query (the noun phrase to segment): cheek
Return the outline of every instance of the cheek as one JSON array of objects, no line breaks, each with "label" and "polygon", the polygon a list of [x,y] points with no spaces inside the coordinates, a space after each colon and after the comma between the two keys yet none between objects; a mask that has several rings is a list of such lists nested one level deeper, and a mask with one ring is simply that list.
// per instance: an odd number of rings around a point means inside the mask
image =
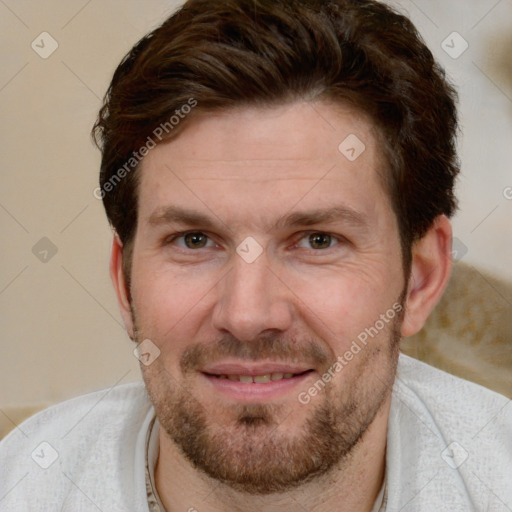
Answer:
[{"label": "cheek", "polygon": [[381,331],[387,332],[392,319],[396,316],[398,306],[397,302],[400,295],[399,281],[394,283],[390,282],[385,283],[381,276],[373,276],[340,270],[332,275],[319,278],[318,274],[314,279],[303,278],[295,287],[297,296],[301,299],[297,306],[300,310],[300,315],[314,332],[331,346],[332,350],[337,353],[344,352],[357,337],[368,329],[377,327],[380,338]]},{"label": "cheek", "polygon": [[178,348],[183,340],[189,340],[193,338],[202,321],[207,313],[211,291],[215,283],[215,277],[189,271],[186,275],[169,271],[151,271],[147,268],[135,274],[132,283],[132,296],[135,307],[137,326],[141,331],[141,335],[149,338],[157,344],[162,351],[168,346],[171,339],[173,348]]}]

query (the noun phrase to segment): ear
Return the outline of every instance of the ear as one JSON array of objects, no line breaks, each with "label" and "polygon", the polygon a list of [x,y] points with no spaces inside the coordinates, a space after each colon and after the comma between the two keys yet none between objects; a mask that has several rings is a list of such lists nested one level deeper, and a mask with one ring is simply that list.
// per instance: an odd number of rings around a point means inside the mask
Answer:
[{"label": "ear", "polygon": [[432,226],[424,236],[413,245],[412,252],[412,264],[407,293],[404,320],[402,326],[402,336],[410,336],[417,333],[423,326],[432,310],[441,297],[448,283],[451,271],[452,261],[451,253],[452,237],[452,230],[450,222],[445,215],[438,216]]},{"label": "ear", "polygon": [[124,274],[123,265],[123,245],[117,233],[115,232],[112,245],[110,263],[110,275],[116,294],[121,313],[125,327],[129,336],[133,341],[134,338],[134,330],[130,298],[130,294],[127,286],[127,282]]}]

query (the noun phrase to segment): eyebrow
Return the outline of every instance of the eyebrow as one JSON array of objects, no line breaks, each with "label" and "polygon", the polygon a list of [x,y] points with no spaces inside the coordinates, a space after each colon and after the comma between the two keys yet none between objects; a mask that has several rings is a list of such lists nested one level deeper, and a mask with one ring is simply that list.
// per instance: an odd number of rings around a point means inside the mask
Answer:
[{"label": "eyebrow", "polygon": [[199,227],[213,228],[217,225],[210,217],[198,211],[174,206],[159,208],[153,212],[149,218],[149,224],[156,226],[166,224],[181,224]]},{"label": "eyebrow", "polygon": [[[289,214],[282,218],[272,225],[273,229],[281,229],[293,227],[298,227],[311,226],[319,224],[328,224],[340,221],[358,228],[368,228],[368,220],[363,214],[347,206],[336,206],[323,209],[319,209],[308,211],[296,212]],[[170,224],[181,224],[196,228],[213,229],[218,228],[219,224],[227,225],[218,219],[213,219],[209,216],[196,210],[184,208],[176,206],[160,207],[153,212],[149,218],[149,224],[156,226]]]},{"label": "eyebrow", "polygon": [[276,227],[287,227],[310,226],[318,224],[327,224],[341,221],[356,227],[364,228],[368,226],[368,220],[363,214],[347,206],[336,206],[330,208],[301,212],[292,213],[281,219],[277,222]]}]

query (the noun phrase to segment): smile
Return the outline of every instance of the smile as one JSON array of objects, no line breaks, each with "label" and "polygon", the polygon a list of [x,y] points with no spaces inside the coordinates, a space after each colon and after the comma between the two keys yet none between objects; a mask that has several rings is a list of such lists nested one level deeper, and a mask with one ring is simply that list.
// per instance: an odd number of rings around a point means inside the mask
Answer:
[{"label": "smile", "polygon": [[305,382],[316,372],[312,369],[307,369],[282,365],[275,368],[266,367],[262,368],[244,368],[237,365],[223,365],[213,369],[203,370],[201,374],[209,384],[216,397],[222,396],[232,401],[246,403],[265,403],[287,397],[291,393],[297,393],[305,387]]},{"label": "smile", "polygon": [[268,383],[274,381],[279,381],[285,379],[289,379],[310,371],[309,369],[307,372],[297,373],[270,373],[258,375],[239,375],[231,374],[211,375],[212,377],[220,379],[227,379],[231,381],[235,381],[243,383]]}]

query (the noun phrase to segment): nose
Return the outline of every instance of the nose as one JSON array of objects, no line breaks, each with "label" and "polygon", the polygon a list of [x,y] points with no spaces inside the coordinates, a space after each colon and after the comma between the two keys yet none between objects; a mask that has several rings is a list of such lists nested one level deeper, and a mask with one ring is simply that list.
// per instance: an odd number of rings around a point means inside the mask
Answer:
[{"label": "nose", "polygon": [[240,340],[248,342],[257,339],[264,334],[283,332],[291,327],[293,314],[292,303],[290,299],[290,291],[277,274],[271,270],[269,262],[264,253],[254,262],[248,263],[235,253],[234,257],[233,268],[218,285],[218,299],[213,312],[213,322],[214,328],[223,333],[228,333]]}]

